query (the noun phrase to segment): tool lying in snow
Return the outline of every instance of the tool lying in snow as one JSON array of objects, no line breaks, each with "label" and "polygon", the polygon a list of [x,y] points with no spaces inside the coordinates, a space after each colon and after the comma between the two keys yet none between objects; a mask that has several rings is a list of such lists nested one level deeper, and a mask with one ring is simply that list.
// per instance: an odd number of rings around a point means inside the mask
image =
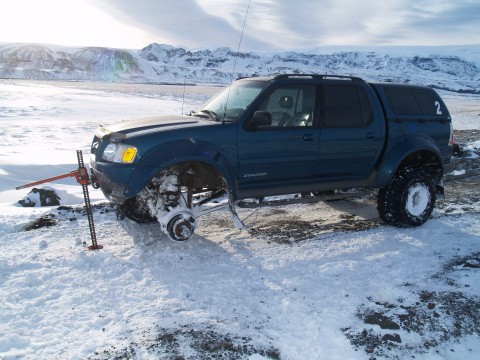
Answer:
[{"label": "tool lying in snow", "polygon": [[95,250],[103,248],[103,246],[97,244],[96,236],[93,218],[93,213],[90,200],[89,194],[88,187],[91,183],[89,174],[87,169],[84,165],[83,159],[83,155],[81,150],[77,150],[78,169],[65,174],[60,175],[40,180],[30,183],[26,184],[16,187],[16,190],[32,187],[37,185],[54,181],[70,177],[75,177],[76,180],[82,187],[84,198],[92,244],[92,245],[88,247],[91,250]]}]

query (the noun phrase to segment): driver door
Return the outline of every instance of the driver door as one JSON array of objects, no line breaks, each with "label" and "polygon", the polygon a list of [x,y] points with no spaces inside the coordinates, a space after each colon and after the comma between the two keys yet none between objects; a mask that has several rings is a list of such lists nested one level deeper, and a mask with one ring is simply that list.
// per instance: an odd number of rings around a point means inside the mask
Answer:
[{"label": "driver door", "polygon": [[257,110],[267,111],[271,116],[272,120],[271,124],[259,126],[255,130],[239,129],[238,150],[238,179],[240,191],[246,191],[258,188],[286,186],[291,186],[295,192],[295,185],[310,181],[315,176],[318,157],[319,130],[317,124],[315,110],[315,87],[309,84],[276,88]]}]

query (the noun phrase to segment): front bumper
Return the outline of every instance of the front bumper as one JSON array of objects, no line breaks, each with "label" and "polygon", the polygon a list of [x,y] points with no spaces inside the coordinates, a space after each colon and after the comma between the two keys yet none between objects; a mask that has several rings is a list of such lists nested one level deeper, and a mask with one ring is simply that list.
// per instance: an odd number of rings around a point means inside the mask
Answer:
[{"label": "front bumper", "polygon": [[92,182],[96,184],[101,190],[107,199],[112,202],[119,205],[123,204],[128,197],[126,194],[126,188],[133,169],[124,169],[124,166],[119,166],[119,164],[103,163],[91,162],[90,166],[92,175]]},{"label": "front bumper", "polygon": [[103,161],[96,161],[93,156],[90,162],[91,171],[93,178],[93,182],[97,183],[103,193],[108,200],[118,205],[123,204],[128,199],[136,196],[160,170],[155,167],[138,164],[120,164]]}]

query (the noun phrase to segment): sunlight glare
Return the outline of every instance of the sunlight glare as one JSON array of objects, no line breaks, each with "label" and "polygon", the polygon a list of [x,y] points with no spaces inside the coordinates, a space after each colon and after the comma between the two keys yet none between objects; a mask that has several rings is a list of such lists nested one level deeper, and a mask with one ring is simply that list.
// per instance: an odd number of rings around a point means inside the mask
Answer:
[{"label": "sunlight glare", "polygon": [[82,0],[71,1],[59,0],[8,0],[2,3],[2,10],[0,14],[0,42],[13,42],[54,44],[70,46],[99,46],[129,48],[140,48],[154,41],[148,35],[137,28],[122,24],[112,17]]}]

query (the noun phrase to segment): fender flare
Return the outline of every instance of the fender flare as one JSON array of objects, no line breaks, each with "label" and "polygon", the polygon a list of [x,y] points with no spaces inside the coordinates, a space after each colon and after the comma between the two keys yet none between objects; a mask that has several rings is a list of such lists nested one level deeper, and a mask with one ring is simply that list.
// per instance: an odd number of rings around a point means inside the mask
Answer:
[{"label": "fender flare", "polygon": [[228,156],[224,152],[208,143],[195,141],[189,139],[185,139],[162,144],[154,148],[144,155],[139,161],[139,165],[132,174],[125,189],[125,198],[135,197],[148,183],[151,179],[163,170],[178,164],[189,162],[195,162],[204,163],[216,169],[220,175],[224,178],[230,191],[235,197],[236,191],[234,177]]},{"label": "fender flare", "polygon": [[437,159],[439,164],[443,167],[441,160],[441,153],[434,140],[427,136],[421,135],[416,136],[403,139],[395,143],[386,153],[378,167],[376,179],[376,187],[382,187],[387,186],[392,180],[401,164],[409,157],[416,153],[425,152],[433,154]]}]

